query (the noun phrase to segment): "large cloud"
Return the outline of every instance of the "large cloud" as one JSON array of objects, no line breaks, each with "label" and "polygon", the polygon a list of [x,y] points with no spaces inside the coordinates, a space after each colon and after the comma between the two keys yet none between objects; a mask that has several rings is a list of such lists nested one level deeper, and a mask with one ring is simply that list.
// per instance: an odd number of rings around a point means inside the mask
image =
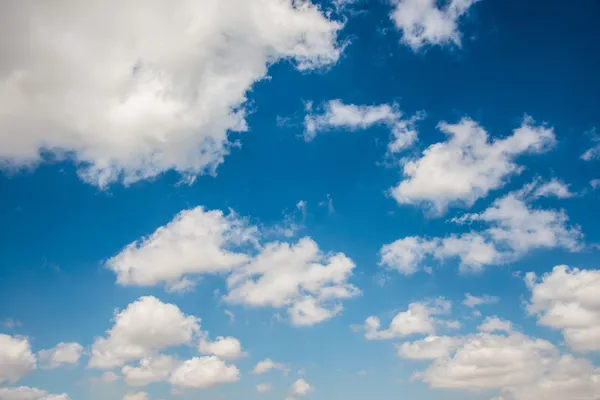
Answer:
[{"label": "large cloud", "polygon": [[531,299],[528,309],[530,313],[538,316],[540,324],[561,330],[566,341],[570,347],[579,352],[600,351],[600,270],[582,270],[561,265],[556,267],[549,273],[545,274],[539,278],[533,273],[528,273],[525,278],[531,293]]},{"label": "large cloud", "polygon": [[527,117],[519,128],[515,129],[512,135],[491,141],[487,132],[473,120],[464,118],[456,124],[440,123],[438,128],[449,137],[447,141],[433,144],[423,151],[421,158],[407,162],[403,165],[404,180],[391,190],[391,194],[399,204],[423,204],[431,208],[437,213],[443,213],[451,205],[460,205],[470,207],[478,199],[486,196],[488,192],[504,185],[508,176],[521,172],[522,168],[514,162],[520,154],[545,152],[555,141],[553,130],[543,126],[536,126],[531,118]]},{"label": "large cloud", "polygon": [[50,151],[60,157],[70,157],[80,165],[80,175],[89,182],[102,186],[119,179],[127,183],[155,176],[172,168],[185,175],[213,172],[232,147],[227,132],[247,130],[244,105],[247,93],[256,81],[265,78],[269,65],[283,59],[294,60],[300,70],[334,63],[339,58],[336,35],[341,25],[328,19],[320,9],[308,2],[287,0],[221,0],[164,2],[159,0],[107,1],[60,0],[52,2],[25,0],[1,3],[0,10],[0,99],[0,159],[17,166],[36,164],[41,161],[41,151]]},{"label": "large cloud", "polygon": [[195,317],[183,314],[176,305],[163,303],[152,295],[140,298],[115,316],[113,327],[107,331],[106,338],[96,338],[92,347],[91,356],[89,366],[93,368],[100,368],[111,369],[122,365],[128,361],[138,360],[147,357],[160,350],[173,346],[189,343],[200,330],[199,319]]},{"label": "large cloud", "polygon": [[31,347],[28,339],[23,337],[16,337],[4,334],[0,334],[0,383],[8,382],[12,383],[16,382],[28,373],[36,368],[36,359],[34,355],[31,351]]},{"label": "large cloud", "polygon": [[394,0],[395,6],[391,17],[396,26],[402,33],[402,41],[416,51],[426,45],[443,45],[450,44],[461,45],[461,34],[459,30],[459,20],[477,0],[451,0],[440,3],[433,0]]}]

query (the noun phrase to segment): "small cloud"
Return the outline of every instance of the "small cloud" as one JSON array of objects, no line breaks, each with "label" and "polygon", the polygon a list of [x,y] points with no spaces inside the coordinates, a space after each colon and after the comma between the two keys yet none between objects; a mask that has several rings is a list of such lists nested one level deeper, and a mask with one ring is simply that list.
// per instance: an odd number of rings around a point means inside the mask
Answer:
[{"label": "small cloud", "polygon": [[324,200],[318,203],[319,206],[326,206],[329,214],[331,214],[335,213],[335,210],[332,199],[330,194],[327,194],[326,196],[326,200]]},{"label": "small cloud", "polygon": [[18,320],[10,318],[6,318],[0,322],[0,326],[1,326],[7,329],[12,329],[23,326],[22,325],[22,322]]},{"label": "small cloud", "polygon": [[224,313],[229,317],[230,321],[230,323],[234,323],[235,321],[235,315],[232,311],[228,310],[225,310]]}]

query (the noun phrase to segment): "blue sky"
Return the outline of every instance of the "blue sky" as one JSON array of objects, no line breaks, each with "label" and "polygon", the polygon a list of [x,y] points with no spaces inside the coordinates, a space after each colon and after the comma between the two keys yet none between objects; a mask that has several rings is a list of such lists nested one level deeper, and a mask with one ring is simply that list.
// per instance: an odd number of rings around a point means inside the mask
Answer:
[{"label": "blue sky", "polygon": [[600,394],[600,273],[598,269],[600,164],[600,53],[599,2],[587,0],[568,5],[559,1],[431,0],[293,2],[286,0],[186,0],[177,5],[157,1],[107,2],[62,0],[51,6],[30,0],[0,5],[0,157],[0,400],[321,399],[334,398],[520,400],[597,399]]}]

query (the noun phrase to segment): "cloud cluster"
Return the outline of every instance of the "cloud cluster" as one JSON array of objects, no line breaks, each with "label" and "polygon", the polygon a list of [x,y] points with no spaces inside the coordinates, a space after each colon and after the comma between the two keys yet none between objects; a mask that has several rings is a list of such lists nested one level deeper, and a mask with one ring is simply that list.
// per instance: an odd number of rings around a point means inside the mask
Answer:
[{"label": "cloud cluster", "polygon": [[156,176],[171,168],[186,176],[214,172],[232,147],[228,133],[246,131],[246,95],[254,83],[266,77],[269,65],[281,60],[292,60],[299,69],[314,68],[335,63],[340,53],[336,36],[342,24],[331,20],[316,6],[309,2],[285,0],[238,0],[180,1],[175,4],[158,1],[91,1],[61,0],[52,4],[29,0],[1,4],[0,13],[0,51],[3,55],[0,72],[0,160],[14,166],[33,165],[41,161],[43,152],[51,152],[55,157],[73,159],[80,167],[81,178],[100,187],[121,179],[126,184]]}]

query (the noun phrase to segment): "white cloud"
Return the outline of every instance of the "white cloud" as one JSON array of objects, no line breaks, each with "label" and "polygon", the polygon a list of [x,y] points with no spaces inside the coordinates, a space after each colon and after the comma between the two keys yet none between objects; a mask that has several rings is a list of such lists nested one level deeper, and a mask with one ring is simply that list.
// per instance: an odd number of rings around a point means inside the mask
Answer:
[{"label": "white cloud", "polygon": [[273,369],[277,369],[281,370],[285,369],[285,365],[281,363],[274,362],[274,361],[268,358],[259,362],[258,362],[251,372],[253,374],[263,374]]},{"label": "white cloud", "polygon": [[497,303],[500,299],[498,297],[494,296],[485,295],[481,296],[474,296],[469,293],[465,293],[465,298],[462,303],[464,305],[470,308],[474,308],[480,305],[489,304],[493,304]]},{"label": "white cloud", "polygon": [[406,359],[425,360],[431,360],[443,357],[449,355],[450,352],[461,344],[463,340],[459,338],[444,336],[428,336],[423,339],[410,342],[405,342],[397,346],[398,356]]},{"label": "white cloud", "polygon": [[184,315],[176,305],[163,303],[155,297],[145,296],[130,304],[126,309],[115,315],[113,327],[107,331],[106,338],[96,338],[92,347],[91,356],[89,366],[93,368],[111,369],[122,365],[126,362],[137,360],[150,356],[155,352],[169,347],[189,343],[200,329],[198,317]]},{"label": "white cloud", "polygon": [[240,371],[233,365],[228,365],[217,357],[213,356],[207,357],[195,357],[182,363],[173,373],[170,379],[170,384],[183,388],[206,388],[226,383],[230,383],[238,381],[240,377]]},{"label": "white cloud", "polygon": [[43,368],[52,369],[57,368],[65,364],[77,364],[82,354],[83,348],[80,344],[72,342],[68,343],[61,342],[51,349],[43,350],[38,352],[38,357]]},{"label": "white cloud", "polygon": [[501,319],[497,317],[486,317],[483,323],[478,326],[477,329],[482,332],[501,332],[503,331],[509,333],[513,330],[511,322],[506,320]]},{"label": "white cloud", "polygon": [[337,129],[345,129],[350,130],[367,129],[375,125],[385,125],[391,130],[391,138],[388,148],[388,152],[393,153],[399,152],[414,144],[417,140],[418,134],[414,126],[415,121],[420,117],[417,116],[406,120],[396,104],[389,105],[385,104],[373,106],[365,105],[344,104],[338,98],[325,103],[321,114],[314,113],[312,103],[307,103],[307,112],[304,122],[305,128],[304,137],[306,141],[311,141],[321,132]]},{"label": "white cloud", "polygon": [[5,382],[12,383],[16,382],[36,368],[36,360],[35,356],[31,351],[29,340],[26,337],[12,336],[4,334],[0,334],[0,384]]},{"label": "white cloud", "polygon": [[473,120],[464,117],[458,124],[450,124],[443,122],[438,125],[439,129],[450,137],[447,141],[433,144],[424,150],[421,158],[406,162],[403,167],[404,180],[391,190],[391,194],[399,204],[423,204],[439,214],[443,214],[450,205],[457,205],[470,207],[480,198],[484,197],[492,190],[502,187],[509,176],[521,172],[523,168],[515,163],[515,159],[522,154],[545,152],[555,143],[553,129],[542,126],[536,126],[531,118],[526,117],[520,127],[514,130],[511,136],[491,141],[487,132]]},{"label": "white cloud", "polygon": [[3,400],[69,400],[69,396],[65,393],[61,394],[49,394],[47,391],[23,386],[18,387],[8,388],[0,388],[0,399]]},{"label": "white cloud", "polygon": [[268,306],[277,308],[286,307],[292,324],[297,325],[312,325],[326,320],[338,314],[342,309],[341,300],[356,296],[360,293],[358,289],[347,282],[356,264],[342,253],[332,254],[323,254],[316,243],[312,239],[305,237],[294,244],[275,242],[266,244],[259,254],[248,264],[233,271],[227,280],[229,291],[225,298],[228,302],[253,306]]},{"label": "white cloud", "polygon": [[228,317],[231,323],[234,323],[235,321],[235,315],[232,311],[228,310],[225,310],[224,312]]},{"label": "white cloud", "polygon": [[115,373],[116,372],[111,371],[107,371],[105,372],[99,376],[91,377],[88,379],[92,382],[96,382],[109,383],[115,382],[120,379],[120,376]]},{"label": "white cloud", "polygon": [[600,351],[600,271],[594,270],[582,270],[561,265],[554,267],[553,271],[543,275],[539,278],[533,273],[526,274],[526,281],[531,293],[531,300],[528,306],[528,311],[538,317],[538,323],[561,331],[567,343],[573,350],[581,352]]},{"label": "white cloud", "polygon": [[215,341],[210,341],[205,338],[200,339],[199,349],[200,353],[207,354],[211,354],[223,359],[232,360],[244,357],[247,355],[242,349],[240,341],[234,337],[217,337]]},{"label": "white cloud", "polygon": [[170,287],[180,282],[189,274],[216,273],[224,273],[247,262],[249,258],[246,254],[229,250],[234,246],[253,241],[257,232],[255,227],[247,226],[246,221],[232,212],[225,216],[220,210],[205,210],[202,206],[182,211],[168,224],[159,228],[150,236],[130,244],[114,257],[108,260],[107,266],[117,274],[117,283],[125,285],[151,286],[163,281]]},{"label": "white cloud", "polygon": [[123,398],[123,400],[149,400],[147,393],[143,392],[137,392],[135,393],[127,393]]},{"label": "white cloud", "polygon": [[535,190],[534,195],[537,197],[547,197],[554,196],[560,198],[569,198],[574,196],[574,193],[571,192],[568,185],[561,181],[555,178],[552,179],[552,180],[546,183],[542,184]]},{"label": "white cloud", "polygon": [[138,0],[123,3],[117,0],[80,2],[75,0],[63,0],[52,4],[28,0],[2,4],[0,11],[0,38],[14,38],[0,41],[3,62],[0,66],[0,106],[0,157],[12,165],[31,165],[41,161],[40,151],[49,150],[59,157],[72,157],[80,166],[80,174],[85,180],[100,186],[119,180],[129,183],[155,176],[171,168],[186,176],[214,171],[232,147],[227,132],[247,130],[245,100],[254,83],[267,77],[268,66],[280,60],[292,60],[300,70],[336,63],[340,53],[336,36],[341,24],[328,19],[319,8],[306,1],[234,0],[180,1],[176,4]]},{"label": "white cloud", "polygon": [[600,135],[598,135],[596,130],[594,127],[589,133],[593,142],[595,143],[594,145],[583,153],[580,158],[586,161],[590,161],[595,160],[600,158]]},{"label": "white cloud", "polygon": [[520,197],[524,191],[510,193],[494,201],[491,206],[479,214],[467,214],[451,221],[462,224],[468,222],[482,222],[489,226],[481,231],[473,231],[459,235],[454,234],[441,238],[431,238],[410,236],[382,246],[380,253],[380,265],[396,270],[405,275],[411,275],[423,268],[431,261],[443,261],[454,258],[459,258],[461,271],[478,271],[487,265],[497,265],[512,262],[532,250],[543,248],[562,248],[572,252],[581,250],[583,235],[579,226],[569,225],[567,216],[563,210],[539,209],[533,207]]},{"label": "white cloud", "polygon": [[263,393],[268,392],[272,390],[272,388],[271,384],[265,383],[261,383],[263,384],[257,384],[256,386],[256,390],[261,393]]},{"label": "white cloud", "polygon": [[314,391],[314,387],[305,380],[303,379],[298,379],[293,383],[289,394],[287,399],[294,399],[300,396],[306,396]]},{"label": "white cloud", "polygon": [[540,339],[534,339],[519,333],[514,333],[504,336],[485,333],[465,337],[464,341],[456,350],[453,355],[439,358],[419,376],[432,387],[439,388],[450,388],[472,390],[500,389],[529,383],[539,378],[544,372],[548,363],[557,354],[554,346],[548,342]]},{"label": "white cloud", "polygon": [[366,319],[364,327],[365,331],[365,338],[369,340],[381,340],[407,336],[415,334],[431,334],[435,332],[437,321],[434,317],[434,315],[449,313],[451,307],[451,303],[443,298],[439,298],[431,301],[409,303],[407,311],[399,312],[392,320],[388,329],[381,329],[381,323],[378,317],[371,316]]},{"label": "white cloud", "polygon": [[139,367],[124,366],[122,369],[123,376],[126,383],[131,386],[145,386],[153,382],[159,382],[168,380],[172,372],[178,364],[171,356],[165,355],[158,355],[142,359],[139,363]]},{"label": "white cloud", "polygon": [[426,45],[442,45],[453,44],[457,46],[461,46],[461,34],[459,30],[459,20],[477,0],[451,0],[444,2],[443,6],[438,6],[439,2],[432,0],[394,0],[395,7],[390,17],[398,29],[402,31],[402,42],[409,46],[415,51]]}]

